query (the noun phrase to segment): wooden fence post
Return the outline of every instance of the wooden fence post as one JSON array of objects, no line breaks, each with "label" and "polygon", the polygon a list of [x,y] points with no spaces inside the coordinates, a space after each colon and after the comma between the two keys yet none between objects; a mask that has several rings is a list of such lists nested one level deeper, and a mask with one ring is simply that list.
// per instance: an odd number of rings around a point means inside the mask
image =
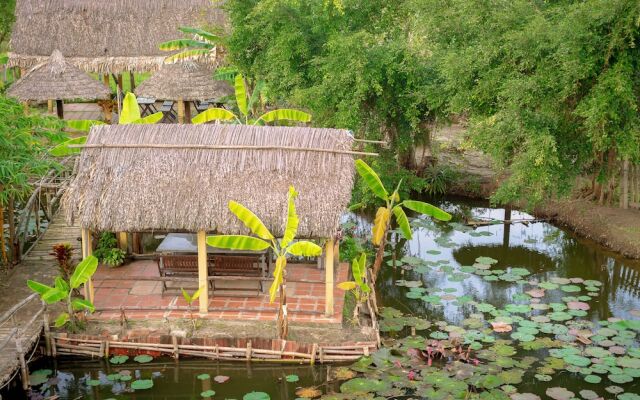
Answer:
[{"label": "wooden fence post", "polygon": [[325,245],[325,316],[329,317],[333,316],[334,310],[334,294],[333,296],[334,288],[334,240],[330,238]]}]

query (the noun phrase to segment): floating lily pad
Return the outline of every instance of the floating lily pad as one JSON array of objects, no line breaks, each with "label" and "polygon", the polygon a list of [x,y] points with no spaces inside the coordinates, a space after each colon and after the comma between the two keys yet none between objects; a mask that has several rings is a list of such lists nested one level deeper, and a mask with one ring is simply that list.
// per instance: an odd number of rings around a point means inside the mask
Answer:
[{"label": "floating lily pad", "polygon": [[109,362],[112,364],[122,364],[126,362],[129,358],[127,355],[118,355],[110,358]]},{"label": "floating lily pad", "polygon": [[555,400],[567,400],[572,399],[575,395],[574,393],[564,388],[560,387],[551,387],[553,388],[549,388],[545,391],[546,395]]},{"label": "floating lily pad", "polygon": [[609,380],[615,383],[620,384],[628,383],[633,381],[632,377],[626,374],[611,374],[607,376]]},{"label": "floating lily pad", "polygon": [[197,375],[197,379],[202,380],[206,380],[210,378],[210,375],[206,373],[201,374]]},{"label": "floating lily pad", "polygon": [[216,392],[212,390],[207,390],[200,393],[200,396],[204,398],[212,397],[214,396]]},{"label": "floating lily pad", "polygon": [[299,380],[299,376],[294,374],[290,374],[292,375],[287,375],[285,378],[286,381],[290,383],[298,382]]},{"label": "floating lily pad", "polygon": [[257,392],[253,391],[249,393],[248,393],[243,396],[243,400],[269,400],[271,399],[269,395],[267,393],[263,392]]},{"label": "floating lily pad", "polygon": [[589,375],[585,376],[584,380],[589,383],[596,384],[601,382],[601,377],[596,375]]},{"label": "floating lily pad", "polygon": [[139,380],[136,380],[131,383],[131,388],[135,390],[144,390],[149,389],[153,387],[153,381],[149,379],[143,379]]},{"label": "floating lily pad", "polygon": [[355,378],[350,380],[343,383],[340,387],[340,391],[343,393],[368,393],[381,391],[386,390],[390,388],[389,384],[383,381],[375,379],[361,378]]},{"label": "floating lily pad", "polygon": [[139,363],[147,363],[152,361],[153,359],[153,357],[149,355],[143,354],[145,355],[139,355],[134,358],[134,362],[135,361]]}]

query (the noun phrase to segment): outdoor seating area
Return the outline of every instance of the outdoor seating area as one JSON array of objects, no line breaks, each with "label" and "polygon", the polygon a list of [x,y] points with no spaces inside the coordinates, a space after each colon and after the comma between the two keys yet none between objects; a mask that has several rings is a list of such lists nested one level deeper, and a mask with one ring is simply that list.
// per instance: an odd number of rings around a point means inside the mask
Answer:
[{"label": "outdoor seating area", "polygon": [[[96,312],[89,317],[93,319],[118,321],[121,317],[121,308],[124,308],[126,317],[132,319],[189,318],[188,305],[177,287],[179,291],[164,291],[157,265],[155,260],[138,260],[118,268],[100,267],[93,278]],[[335,307],[332,315],[325,317],[325,300],[324,271],[317,268],[316,264],[302,264],[290,263],[288,267],[288,279],[287,290],[289,319],[293,322],[306,323],[338,324],[342,322],[343,291],[334,286]],[[270,305],[268,293],[245,292],[231,293],[223,289],[229,281],[217,280],[215,275],[212,280],[216,288],[209,289],[208,313],[200,318],[215,319],[273,321],[278,305],[277,301]],[[342,263],[336,267],[336,282],[347,280],[348,274],[348,264]],[[197,278],[181,282],[184,289],[191,293],[198,288]],[[271,283],[271,280],[264,280],[265,291]],[[198,305],[194,304],[191,309],[197,314]]]}]

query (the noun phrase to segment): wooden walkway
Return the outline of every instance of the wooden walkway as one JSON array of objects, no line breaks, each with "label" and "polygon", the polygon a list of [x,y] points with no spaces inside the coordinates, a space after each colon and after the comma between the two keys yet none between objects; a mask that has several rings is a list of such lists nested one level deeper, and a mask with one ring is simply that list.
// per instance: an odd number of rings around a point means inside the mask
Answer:
[{"label": "wooden walkway", "polygon": [[[26,285],[27,279],[33,279],[50,285],[58,274],[55,260],[49,254],[54,244],[66,242],[71,244],[76,250],[75,256],[80,257],[80,229],[76,226],[67,226],[61,213],[58,213],[51,222],[48,228],[36,243],[29,253],[24,256],[22,262],[16,266],[4,276],[0,277],[0,293],[11,293],[11,296],[0,296],[0,387],[5,386],[19,371],[21,354],[27,361],[35,344],[39,339],[43,326],[43,308],[38,296],[32,296],[32,292]],[[15,336],[19,338],[20,344],[16,343]]]}]

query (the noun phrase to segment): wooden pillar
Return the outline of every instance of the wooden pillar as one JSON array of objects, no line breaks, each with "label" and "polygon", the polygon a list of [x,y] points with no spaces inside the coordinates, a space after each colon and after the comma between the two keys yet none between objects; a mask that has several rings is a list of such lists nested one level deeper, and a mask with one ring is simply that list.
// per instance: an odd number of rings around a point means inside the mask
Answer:
[{"label": "wooden pillar", "polygon": [[47,105],[48,109],[48,113],[51,114],[53,114],[53,100],[48,100]]},{"label": "wooden pillar", "polygon": [[189,124],[191,123],[191,113],[190,102],[188,101],[184,101],[184,123]]},{"label": "wooden pillar", "polygon": [[119,232],[118,235],[118,244],[120,249],[126,252],[128,252],[128,236],[127,232]]},{"label": "wooden pillar", "polygon": [[325,315],[328,317],[333,316],[334,312],[334,244],[334,240],[330,238],[325,245]]},{"label": "wooden pillar", "polygon": [[207,256],[206,234],[204,230],[200,230],[197,234],[198,265],[198,280],[200,293],[199,300],[199,312],[202,314],[208,314],[208,305],[209,301],[208,294],[208,286],[209,288],[208,279]]},{"label": "wooden pillar", "polygon": [[61,100],[56,100],[56,109],[58,118],[63,119],[64,119],[63,105],[63,101]]},{"label": "wooden pillar", "polygon": [[[83,259],[84,259],[92,255],[92,241],[91,230],[83,228],[81,232],[82,246],[82,255]],[[84,287],[84,297],[92,303],[94,302],[94,291],[92,279],[91,277],[87,282]]]},{"label": "wooden pillar", "polygon": [[122,74],[118,74],[117,77],[117,85],[121,93],[123,93],[123,97],[124,96],[123,85],[123,78]]},{"label": "wooden pillar", "polygon": [[135,79],[135,75],[133,71],[131,71],[129,72],[130,88],[131,92],[134,92],[136,87]]},{"label": "wooden pillar", "polygon": [[185,109],[184,102],[181,97],[178,101],[177,107],[178,121],[179,124],[184,124],[184,119]]}]

